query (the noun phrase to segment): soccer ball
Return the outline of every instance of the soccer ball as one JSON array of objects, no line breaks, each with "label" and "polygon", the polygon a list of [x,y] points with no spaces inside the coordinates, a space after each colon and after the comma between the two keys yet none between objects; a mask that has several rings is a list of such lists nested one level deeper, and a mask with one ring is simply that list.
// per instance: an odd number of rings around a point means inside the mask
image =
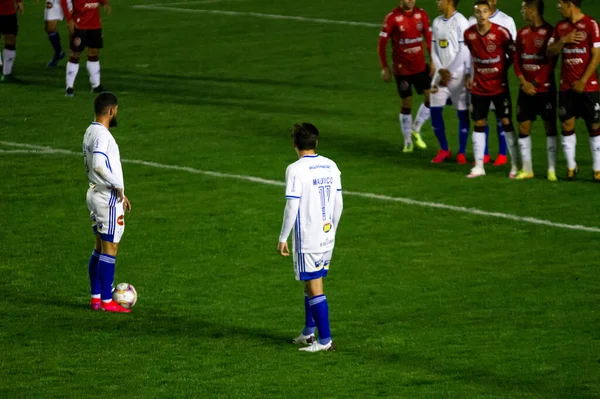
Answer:
[{"label": "soccer ball", "polygon": [[137,293],[135,289],[132,284],[126,283],[119,283],[113,290],[112,296],[114,301],[115,301],[125,308],[130,308],[134,306],[137,300]]}]

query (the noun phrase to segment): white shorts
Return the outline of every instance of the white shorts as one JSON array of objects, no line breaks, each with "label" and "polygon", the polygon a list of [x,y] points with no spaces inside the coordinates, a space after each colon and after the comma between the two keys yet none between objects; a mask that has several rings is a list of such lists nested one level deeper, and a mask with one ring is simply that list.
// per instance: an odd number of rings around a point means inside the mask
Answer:
[{"label": "white shorts", "polygon": [[430,94],[430,101],[431,107],[443,107],[447,105],[448,99],[451,99],[453,107],[460,111],[464,111],[468,109],[467,104],[467,91],[465,85],[464,73],[460,73],[461,78],[452,78],[449,83],[448,86],[444,87],[439,86],[439,92]]},{"label": "white shorts", "polygon": [[324,253],[301,253],[293,252],[293,257],[294,269],[296,280],[306,281],[308,280],[312,280],[327,276],[332,256],[332,250]]},{"label": "white shorts", "polygon": [[[60,0],[45,0],[46,7],[44,13],[44,17],[45,21],[54,20],[64,20],[64,14],[62,8],[60,4]],[[72,1],[68,0],[67,2],[70,10],[72,9]]]},{"label": "white shorts", "polygon": [[90,217],[94,234],[100,235],[101,239],[108,242],[119,243],[124,232],[125,228],[123,203],[118,201],[118,192],[115,190],[108,190],[104,188],[100,189],[96,187],[88,189],[86,197],[87,205],[90,212]]}]

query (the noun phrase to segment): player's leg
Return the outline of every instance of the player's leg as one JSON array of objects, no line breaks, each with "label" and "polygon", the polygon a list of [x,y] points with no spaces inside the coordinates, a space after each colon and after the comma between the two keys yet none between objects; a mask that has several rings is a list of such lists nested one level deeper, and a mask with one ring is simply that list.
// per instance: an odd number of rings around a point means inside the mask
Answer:
[{"label": "player's leg", "polygon": [[5,34],[5,44],[3,52],[3,58],[4,62],[3,67],[3,73],[2,80],[6,82],[11,81],[12,71],[16,55],[17,34],[18,28],[16,14],[15,14],[13,19],[11,15],[11,23],[10,32],[12,33]]},{"label": "player's leg", "polygon": [[81,54],[86,46],[86,32],[75,28],[75,31],[71,34],[70,45],[71,54],[69,60],[66,65],[66,89],[65,96],[72,97],[74,96],[74,85],[79,69],[79,65]]},{"label": "player's leg", "polygon": [[410,76],[406,76],[396,75],[395,77],[397,88],[401,101],[401,111],[399,117],[400,126],[402,134],[403,134],[404,142],[403,152],[407,153],[413,151],[412,133],[412,82]]},{"label": "player's leg", "polygon": [[519,160],[518,143],[514,130],[514,126],[512,122],[512,105],[510,92],[506,92],[494,97],[493,102],[496,109],[496,116],[501,118],[502,129],[506,139],[507,148],[511,158],[511,169],[509,175],[510,178],[515,178],[519,170],[518,167]]},{"label": "player's leg", "polygon": [[577,141],[575,132],[576,116],[575,107],[581,105],[579,104],[575,105],[576,99],[573,91],[569,90],[570,91],[561,91],[559,95],[559,118],[561,122],[562,138],[562,144],[567,166],[567,180],[575,180],[578,169],[576,161],[576,145]]},{"label": "player's leg", "polygon": [[[291,341],[294,343],[301,345],[310,345],[316,341],[315,334],[316,324],[311,311],[309,300],[309,295],[305,286],[304,288],[304,299],[305,321],[303,329],[299,335]],[[303,254],[296,253],[295,246],[292,250],[295,275],[297,280],[300,280],[300,270],[304,259]]]},{"label": "player's leg", "polygon": [[449,148],[445,130],[445,123],[443,117],[443,109],[446,104],[450,94],[448,87],[439,87],[436,92],[431,93],[431,122],[434,133],[438,140],[440,147],[437,155],[432,159],[432,163],[440,163],[450,159],[451,157],[451,152]]},{"label": "player's leg", "polygon": [[421,149],[426,149],[426,144],[423,140],[420,133],[422,127],[430,117],[430,95],[431,79],[429,75],[429,66],[424,71],[413,76],[413,82],[416,92],[424,95],[424,101],[419,107],[412,129],[412,135],[416,146]]},{"label": "player's leg", "polygon": [[[494,162],[494,166],[498,167],[506,164],[507,162],[507,157],[508,139],[504,130],[504,126],[503,125],[502,120],[498,115],[498,111],[496,111],[496,120],[497,134],[499,146],[498,155]],[[516,147],[516,141],[513,136],[513,140],[515,143],[515,149]]]},{"label": "player's leg", "polygon": [[95,233],[95,246],[89,261],[88,264],[88,272],[90,283],[90,287],[91,301],[90,305],[93,310],[99,310],[101,306],[101,289],[99,271],[99,261],[102,250],[101,240],[99,235]]},{"label": "player's leg", "polygon": [[[45,30],[48,36],[50,42],[53,49],[53,55],[51,61],[46,65],[49,67],[56,67],[59,60],[63,59],[65,55],[63,53],[60,39],[60,35],[58,29],[58,25],[59,19],[45,19]],[[48,17],[48,9],[46,12]]]},{"label": "player's leg", "polygon": [[471,117],[474,123],[474,129],[472,138],[474,155],[475,161],[475,165],[467,176],[469,178],[473,178],[485,175],[484,160],[486,140],[485,129],[487,122],[487,118],[491,102],[491,97],[472,94],[471,97]]},{"label": "player's leg", "polygon": [[583,115],[581,115],[585,122],[589,133],[589,143],[593,159],[593,180],[599,182],[600,182],[600,92],[596,91],[595,92],[583,93],[581,95],[583,102],[581,109]]},{"label": "player's leg", "polygon": [[546,138],[547,160],[548,165],[547,172],[547,179],[550,181],[557,181],[556,173],[557,147],[557,135],[556,110],[557,96],[556,89],[552,88],[549,92],[544,94],[544,100],[542,104],[539,104],[540,110],[546,133]]},{"label": "player's leg", "polygon": [[88,71],[90,84],[93,92],[100,93],[104,90],[100,82],[100,70],[99,53],[99,49],[93,48],[88,48],[88,52],[87,69]]},{"label": "player's leg", "polygon": [[538,96],[530,96],[521,91],[519,93],[517,108],[517,120],[519,128],[519,136],[518,143],[523,165],[523,169],[517,174],[516,179],[519,180],[529,179],[534,177],[532,162],[532,147],[530,134],[533,121],[537,118],[537,107],[536,103],[542,99]]},{"label": "player's leg", "polygon": [[[467,93],[464,83],[464,74],[461,74],[462,79],[455,79],[451,80],[450,90],[452,103],[457,110],[457,115],[459,124],[458,128],[459,140],[459,149],[456,160],[458,164],[467,164],[466,155],[466,148],[468,143],[469,131],[469,119]],[[485,156],[484,158],[484,164],[485,162]]]}]

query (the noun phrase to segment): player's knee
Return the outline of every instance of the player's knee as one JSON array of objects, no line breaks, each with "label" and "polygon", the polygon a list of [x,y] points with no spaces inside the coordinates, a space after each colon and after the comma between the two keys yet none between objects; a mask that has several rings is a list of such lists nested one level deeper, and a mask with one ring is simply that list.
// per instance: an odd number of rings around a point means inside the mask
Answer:
[{"label": "player's knee", "polygon": [[7,42],[4,47],[7,50],[14,50],[12,51],[16,50],[16,45],[14,44],[10,44]]},{"label": "player's knee", "polygon": [[566,137],[569,136],[574,135],[575,133],[574,129],[568,130],[563,128],[562,133],[562,135]]},{"label": "player's knee", "polygon": [[[14,50],[16,46],[16,35],[6,35],[5,38],[5,48]],[[10,46],[11,48],[8,47]]]},{"label": "player's knee", "polygon": [[595,137],[600,136],[600,124],[592,124],[588,126],[588,130],[590,137]]},{"label": "player's knee", "polygon": [[79,54],[74,54],[76,53],[72,54],[70,58],[69,57],[69,62],[76,64],[78,64],[80,59],[80,58]]},{"label": "player's knee", "polygon": [[475,121],[474,128],[474,132],[481,133],[485,133],[485,129],[486,125],[485,120],[481,121]]},{"label": "player's knee", "polygon": [[530,124],[526,123],[520,123],[519,126],[519,138],[524,138],[530,135],[531,128]]},{"label": "player's knee", "polygon": [[87,60],[91,62],[95,62],[100,60],[99,59],[98,55],[93,56],[89,55],[88,56]]},{"label": "player's knee", "polygon": [[512,121],[504,119],[502,121],[502,125],[501,125],[504,132],[514,132],[514,126],[512,122]]}]

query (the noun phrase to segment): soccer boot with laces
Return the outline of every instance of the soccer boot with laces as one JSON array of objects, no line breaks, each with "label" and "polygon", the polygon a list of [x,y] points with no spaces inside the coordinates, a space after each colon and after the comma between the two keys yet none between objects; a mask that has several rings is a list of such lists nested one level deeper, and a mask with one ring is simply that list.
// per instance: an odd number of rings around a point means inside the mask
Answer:
[{"label": "soccer boot with laces", "polygon": [[102,311],[118,313],[128,313],[132,310],[123,307],[115,301],[111,299],[111,301],[107,303],[103,302],[102,301],[101,308]]},{"label": "soccer boot with laces", "polygon": [[467,176],[467,178],[475,178],[483,176],[486,174],[485,169],[481,168],[482,167],[474,166],[476,167],[472,168],[470,172]]},{"label": "soccer boot with laces", "polygon": [[321,344],[317,341],[315,341],[309,346],[301,348],[299,348],[299,351],[311,352],[328,351],[333,351],[335,350],[335,346],[334,346],[332,341],[325,345]]},{"label": "soccer boot with laces", "polygon": [[556,174],[557,173],[553,170],[548,170],[547,175],[547,180],[553,182],[557,181],[558,180]]},{"label": "soccer boot with laces", "polygon": [[101,306],[101,299],[99,298],[91,298],[90,304],[90,308],[93,310],[100,310]]},{"label": "soccer boot with laces", "polygon": [[467,164],[467,160],[465,154],[463,153],[459,153],[456,158],[457,164],[462,165]]},{"label": "soccer boot with laces", "polygon": [[402,152],[405,153],[412,153],[414,150],[414,146],[412,142],[410,143],[405,143]]},{"label": "soccer boot with laces", "polygon": [[518,172],[515,177],[515,180],[523,180],[530,179],[534,178],[534,173],[532,172],[527,172],[523,170],[522,170]]},{"label": "soccer boot with laces", "polygon": [[452,155],[450,150],[445,150],[439,149],[437,156],[433,158],[431,162],[434,163],[442,163],[447,160],[450,160]]},{"label": "soccer boot with laces", "polygon": [[578,172],[578,168],[577,166],[573,169],[567,169],[567,175],[566,179],[569,181],[573,181],[577,179],[576,178]]},{"label": "soccer boot with laces", "polygon": [[423,140],[421,134],[415,131],[413,131],[412,134],[413,139],[416,147],[420,149],[426,149],[427,147],[426,143]]},{"label": "soccer boot with laces", "polygon": [[307,335],[303,335],[302,332],[299,336],[292,340],[292,343],[299,345],[305,345],[307,346],[312,344],[317,341],[314,334]]}]

